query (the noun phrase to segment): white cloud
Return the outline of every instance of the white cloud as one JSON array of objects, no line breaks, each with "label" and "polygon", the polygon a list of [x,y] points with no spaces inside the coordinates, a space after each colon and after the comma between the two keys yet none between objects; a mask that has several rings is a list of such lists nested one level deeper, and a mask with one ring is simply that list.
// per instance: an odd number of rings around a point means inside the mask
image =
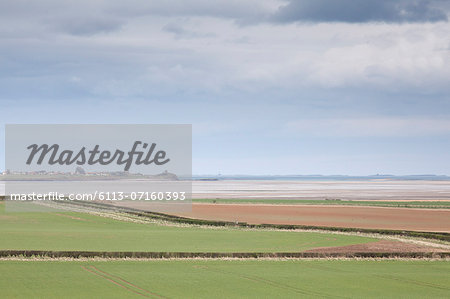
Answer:
[{"label": "white cloud", "polygon": [[[326,87],[373,85],[392,89],[409,87],[414,89],[425,88],[447,87],[450,74],[450,57],[448,53],[448,46],[450,42],[450,27],[445,23],[437,24],[397,26],[379,25],[379,29],[372,25],[364,31],[367,35],[363,40],[356,38],[352,44],[340,46],[332,46],[324,52],[320,59],[314,61],[310,79]],[[384,29],[382,33],[380,29]]]},{"label": "white cloud", "polygon": [[[447,23],[421,23],[396,25],[379,23],[350,24],[344,23],[288,24],[255,23],[243,26],[231,17],[233,11],[242,15],[252,14],[251,7],[263,14],[276,10],[281,2],[268,0],[263,2],[255,1],[208,4],[204,1],[196,1],[191,5],[172,2],[165,4],[126,5],[120,2],[71,3],[67,8],[47,0],[40,5],[30,6],[28,10],[36,10],[36,14],[24,14],[17,3],[9,9],[11,14],[0,20],[1,61],[0,86],[11,98],[15,93],[23,95],[28,89],[32,97],[41,95],[40,91],[74,92],[73,85],[67,86],[60,79],[74,76],[83,78],[83,83],[76,86],[78,92],[89,96],[112,97],[141,97],[188,96],[224,94],[231,90],[237,93],[251,93],[256,97],[271,89],[293,94],[307,90],[320,92],[324,89],[373,90],[393,92],[399,94],[413,92],[420,94],[444,94],[449,92],[450,60],[448,53],[450,42],[450,28]],[[32,85],[27,89],[17,87],[29,83],[23,74],[31,74],[39,92]],[[51,15],[45,14],[46,9],[54,11]],[[10,78],[15,75],[13,85]],[[218,14],[222,6],[223,14]]]}]

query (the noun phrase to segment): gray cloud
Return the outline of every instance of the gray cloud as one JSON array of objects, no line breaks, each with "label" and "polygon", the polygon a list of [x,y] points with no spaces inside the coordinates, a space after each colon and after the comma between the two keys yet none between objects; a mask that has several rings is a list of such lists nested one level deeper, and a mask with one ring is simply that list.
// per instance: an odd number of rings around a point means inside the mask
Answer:
[{"label": "gray cloud", "polygon": [[[94,0],[90,1],[84,0],[63,2],[55,0],[44,0],[37,2],[32,2],[24,0],[18,0],[12,1],[0,0],[0,15],[3,21],[8,20],[13,23],[20,19],[22,23],[44,24],[52,29],[72,35],[91,35],[100,33],[116,31],[136,19],[156,19],[160,18],[197,17],[213,18],[234,20],[243,23],[259,23],[269,19],[270,15],[276,11],[279,5],[276,0],[249,0],[245,1],[235,0],[218,0],[213,2],[206,0],[196,0],[188,1],[180,0],[152,1],[130,0],[126,2],[117,0],[103,1]],[[182,32],[171,25],[164,29],[178,36],[188,37],[194,35],[190,32]]]},{"label": "gray cloud", "polygon": [[166,32],[171,33],[178,39],[182,38],[186,39],[195,38],[211,38],[217,36],[213,33],[201,33],[189,30],[185,28],[178,22],[171,22],[162,27],[162,30]]},{"label": "gray cloud", "polygon": [[55,0],[44,0],[37,2],[22,0],[8,1],[0,0],[0,11],[1,21],[8,25],[14,24],[14,27],[22,27],[28,24],[32,27],[43,25],[58,32],[62,32],[72,35],[90,35],[114,32],[137,20],[145,22],[161,19],[171,19],[169,23],[163,30],[172,33],[177,38],[191,38],[206,37],[196,31],[177,24],[173,25],[174,18],[183,18],[188,19],[194,17],[223,19],[232,20],[239,24],[254,24],[308,22],[346,22],[350,23],[367,22],[407,23],[420,22],[431,22],[447,20],[450,9],[449,1],[439,0],[291,0],[287,3],[277,0],[219,0],[215,1],[201,0],[186,1],[182,0],[152,1],[130,0],[126,2],[115,0],[106,1],[84,0],[63,2]]},{"label": "gray cloud", "polygon": [[302,21],[311,22],[347,22],[351,23],[372,22],[386,22],[391,23],[414,22],[427,22],[446,21],[448,20],[444,5],[439,1],[434,2],[426,0],[422,0],[418,1],[414,0],[343,0],[292,0],[286,5],[281,7],[271,20],[283,23]]}]

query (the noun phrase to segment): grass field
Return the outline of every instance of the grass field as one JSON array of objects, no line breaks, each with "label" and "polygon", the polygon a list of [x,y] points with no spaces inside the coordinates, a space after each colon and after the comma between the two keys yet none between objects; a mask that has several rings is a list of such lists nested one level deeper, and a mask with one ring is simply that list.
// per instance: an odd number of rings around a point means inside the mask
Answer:
[{"label": "grass field", "polygon": [[315,205],[333,205],[356,206],[400,207],[405,208],[441,208],[450,209],[450,201],[383,201],[375,200],[369,201],[347,200],[314,200],[292,199],[193,199],[193,203],[222,203],[224,204],[229,203],[236,204],[240,203],[245,204],[270,204]]},{"label": "grass field", "polygon": [[[0,259],[0,298],[228,298],[430,298],[450,298],[450,265],[449,261],[409,260],[253,260],[196,259],[178,260],[74,260],[22,260]],[[127,222],[80,212],[26,213],[5,213],[0,202],[0,249],[33,250],[104,251],[191,252],[296,252],[324,246],[342,246],[377,241],[373,238],[326,233],[262,230],[248,230],[236,228],[208,228],[192,226],[170,226],[158,224]]]},{"label": "grass field", "polygon": [[443,261],[399,261],[387,260],[383,261],[351,260],[291,260],[281,261],[259,260],[212,260],[156,261],[110,261],[106,262],[58,261],[0,261],[0,273],[4,274],[0,283],[0,296],[6,298],[20,297],[47,298],[66,298],[70,297],[85,298],[128,298],[139,297],[162,298],[232,298],[241,297],[244,293],[246,298],[382,298],[448,298],[450,294],[450,263]]},{"label": "grass field", "polygon": [[364,237],[304,232],[282,231],[245,230],[230,228],[217,229],[194,227],[180,227],[151,224],[143,224],[126,222],[84,213],[69,212],[47,213],[4,213],[0,214],[0,249],[19,250],[61,250],[84,251],[144,251],[197,252],[293,252],[302,251],[317,247],[332,246],[342,246],[376,241],[376,239]]}]

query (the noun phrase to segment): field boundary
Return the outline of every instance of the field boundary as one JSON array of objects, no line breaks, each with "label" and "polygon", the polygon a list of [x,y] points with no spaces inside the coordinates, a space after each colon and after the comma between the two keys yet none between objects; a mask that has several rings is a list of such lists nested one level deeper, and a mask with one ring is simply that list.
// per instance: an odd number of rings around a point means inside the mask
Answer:
[{"label": "field boundary", "polygon": [[355,228],[319,226],[301,225],[277,224],[249,224],[245,222],[236,222],[209,220],[190,218],[172,215],[156,212],[144,211],[131,208],[115,206],[93,202],[79,202],[75,203],[69,203],[69,205],[90,207],[104,210],[118,212],[149,219],[185,224],[222,227],[234,227],[260,229],[271,229],[294,230],[317,230],[329,232],[346,232],[355,233],[374,234],[420,238],[450,242],[450,233],[440,232],[427,232],[419,231],[397,230],[377,229]]},{"label": "field boundary", "polygon": [[195,258],[210,259],[232,258],[239,259],[291,258],[371,258],[401,258],[420,259],[425,258],[442,259],[446,259],[450,258],[450,252],[358,252],[350,253],[332,252],[328,253],[308,252],[214,252],[117,252],[95,251],[56,251],[34,250],[0,250],[0,258],[22,257],[25,258],[71,258],[75,259],[90,258],[110,258],[114,259],[118,258],[123,259],[129,258],[136,259],[191,259]]}]

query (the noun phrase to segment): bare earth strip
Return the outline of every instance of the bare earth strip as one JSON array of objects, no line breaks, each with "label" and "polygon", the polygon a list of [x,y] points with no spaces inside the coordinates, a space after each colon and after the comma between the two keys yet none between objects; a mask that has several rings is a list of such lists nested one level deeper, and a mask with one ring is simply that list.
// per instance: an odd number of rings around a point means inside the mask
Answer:
[{"label": "bare earth strip", "polygon": [[403,242],[391,240],[382,240],[370,243],[336,247],[329,247],[317,248],[305,251],[305,252],[324,253],[345,253],[372,252],[376,253],[389,252],[445,252],[445,250],[438,248],[410,243]]},{"label": "bare earth strip", "polygon": [[427,210],[429,209],[420,209],[373,207],[333,206],[287,205],[278,205],[256,204],[249,205],[241,204],[202,204],[198,203],[192,205],[192,212],[186,213],[177,213],[178,216],[201,219],[246,222],[252,224],[283,224],[337,227],[379,229],[402,230],[438,232],[450,232],[450,211],[443,209]]}]

